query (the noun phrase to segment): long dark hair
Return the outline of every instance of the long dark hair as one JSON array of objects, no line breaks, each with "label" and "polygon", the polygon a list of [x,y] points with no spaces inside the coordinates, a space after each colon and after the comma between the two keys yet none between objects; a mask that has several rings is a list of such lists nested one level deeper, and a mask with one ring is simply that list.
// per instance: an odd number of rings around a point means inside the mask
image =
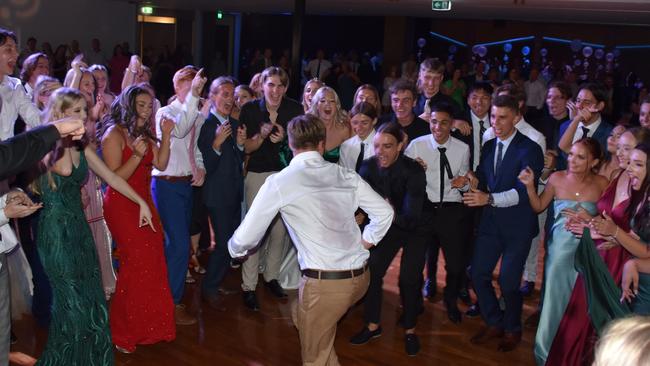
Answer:
[{"label": "long dark hair", "polygon": [[640,143],[634,149],[644,152],[647,158],[646,163],[646,175],[644,178],[640,188],[638,191],[632,190],[630,199],[630,203],[627,209],[629,217],[633,217],[634,224],[632,229],[640,236],[645,236],[650,235],[650,203],[648,202],[650,187],[650,176],[647,174],[650,173],[650,144],[646,143]]},{"label": "long dark hair", "polygon": [[137,120],[136,97],[143,94],[149,95],[154,100],[149,89],[142,84],[136,84],[128,87],[114,100],[111,106],[110,113],[103,118],[97,127],[97,137],[99,141],[110,126],[115,125],[126,128],[130,137],[136,138],[139,136],[144,136],[154,141],[158,141],[152,130],[153,111],[151,116],[142,127],[137,127]]}]

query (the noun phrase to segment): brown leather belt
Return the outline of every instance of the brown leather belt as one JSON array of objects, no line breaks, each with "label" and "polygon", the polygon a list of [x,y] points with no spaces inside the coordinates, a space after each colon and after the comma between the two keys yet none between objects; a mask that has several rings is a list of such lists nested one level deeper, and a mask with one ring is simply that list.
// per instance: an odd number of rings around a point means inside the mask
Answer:
[{"label": "brown leather belt", "polygon": [[181,182],[191,182],[192,178],[192,175],[184,176],[175,176],[159,175],[157,176],[153,176],[157,179],[161,179],[172,183]]},{"label": "brown leather belt", "polygon": [[351,270],[337,271],[326,271],[320,270],[306,269],[302,271],[303,276],[316,279],[327,280],[334,280],[347,279],[357,277],[361,275],[369,269],[367,264],[360,268]]}]

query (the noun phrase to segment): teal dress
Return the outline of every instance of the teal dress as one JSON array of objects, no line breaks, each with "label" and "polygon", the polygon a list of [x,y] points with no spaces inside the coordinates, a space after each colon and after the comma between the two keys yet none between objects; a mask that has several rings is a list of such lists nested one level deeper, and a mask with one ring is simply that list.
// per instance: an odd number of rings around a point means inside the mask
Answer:
[{"label": "teal dress", "polygon": [[43,205],[38,226],[37,243],[38,253],[51,284],[53,295],[51,318],[46,346],[36,365],[86,366],[91,365],[113,365],[114,361],[106,306],[97,256],[92,234],[83,212],[80,191],[89,170],[83,151],[81,151],[79,167],[74,167],[70,176],[61,176],[51,173],[56,189],[50,187],[47,174],[40,177],[38,182],[42,197]]},{"label": "teal dress", "polygon": [[566,220],[561,211],[567,208],[576,210],[580,205],[593,216],[597,213],[596,202],[580,202],[572,200],[554,200],[554,221],[548,241],[545,265],[545,274],[544,303],[542,310],[535,340],[535,355],[537,364],[543,365],[546,361],[548,354],[570,298],[578,274],[574,267],[574,259],[580,240],[564,228]]},{"label": "teal dress", "polygon": [[324,152],[323,157],[326,161],[333,163],[338,163],[340,156],[340,146],[338,146],[330,150]]},{"label": "teal dress", "polygon": [[[632,303],[632,308],[633,312],[639,315],[650,316],[650,274],[646,273],[639,273],[638,293]],[[650,243],[650,230],[641,230],[643,231],[637,234],[640,236],[641,241],[645,243]],[[634,227],[634,222],[631,223],[632,227]]]}]

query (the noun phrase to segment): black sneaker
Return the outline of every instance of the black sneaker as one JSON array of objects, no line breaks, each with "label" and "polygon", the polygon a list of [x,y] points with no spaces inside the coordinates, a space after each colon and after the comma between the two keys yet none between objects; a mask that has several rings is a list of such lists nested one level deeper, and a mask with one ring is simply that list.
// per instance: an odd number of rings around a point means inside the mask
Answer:
[{"label": "black sneaker", "polygon": [[416,356],[420,349],[420,344],[418,336],[415,334],[406,334],[405,337],[405,350],[408,356]]},{"label": "black sneaker", "polygon": [[368,343],[372,339],[380,337],[382,333],[382,328],[380,327],[373,331],[370,331],[365,325],[364,328],[357,334],[350,338],[349,342],[353,345],[362,345]]}]

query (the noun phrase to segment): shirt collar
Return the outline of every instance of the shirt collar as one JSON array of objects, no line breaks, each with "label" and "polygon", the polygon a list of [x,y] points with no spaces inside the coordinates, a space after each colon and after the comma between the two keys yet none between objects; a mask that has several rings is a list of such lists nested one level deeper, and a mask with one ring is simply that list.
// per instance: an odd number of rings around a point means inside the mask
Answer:
[{"label": "shirt collar", "polygon": [[488,125],[486,128],[489,127],[489,116],[489,112],[487,113],[483,119],[475,115],[473,111],[470,110],[470,114],[472,121],[473,122],[478,124],[481,120],[485,123],[483,124],[487,123]]},{"label": "shirt collar", "polygon": [[219,114],[213,106],[210,110],[210,113],[216,117],[221,124],[225,123],[228,119],[228,117],[225,117]]},{"label": "shirt collar", "polygon": [[589,125],[584,125],[583,121],[579,123],[578,128],[579,129],[581,129],[583,127],[587,128],[590,132],[595,131],[597,130],[602,121],[602,117],[600,115],[599,118],[593,123]]},{"label": "shirt collar", "polygon": [[505,146],[509,145],[512,141],[514,137],[518,132],[516,128],[514,132],[511,136],[504,140],[502,140],[497,137],[497,143],[500,142],[504,144]]},{"label": "shirt collar", "polygon": [[324,159],[321,154],[314,150],[315,151],[308,151],[302,152],[298,154],[293,157],[289,164],[290,166],[296,164],[300,163],[307,160],[317,159],[323,161],[324,161]]},{"label": "shirt collar", "polygon": [[430,138],[433,148],[436,149],[440,147],[448,149],[450,144],[451,136],[452,135],[448,136],[448,139],[443,144],[439,144],[435,139],[432,134],[430,134]]},{"label": "shirt collar", "polygon": [[[370,145],[372,142],[376,133],[376,130],[373,128],[370,133],[365,139],[361,141],[361,140],[359,137],[360,142],[361,142],[367,145]],[[358,139],[358,136],[357,137]]]}]

